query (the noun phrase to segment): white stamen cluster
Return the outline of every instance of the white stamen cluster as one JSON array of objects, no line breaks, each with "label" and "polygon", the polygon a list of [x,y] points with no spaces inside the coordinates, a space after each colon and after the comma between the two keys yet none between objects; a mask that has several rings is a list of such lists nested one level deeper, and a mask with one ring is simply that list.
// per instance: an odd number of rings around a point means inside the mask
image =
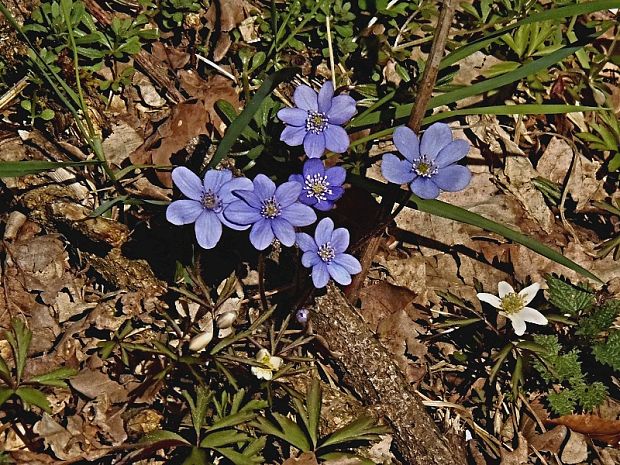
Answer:
[{"label": "white stamen cluster", "polygon": [[325,243],[319,247],[318,252],[317,252],[322,261],[326,263],[330,263],[335,257],[336,254],[334,249],[331,245],[330,242]]},{"label": "white stamen cluster", "polygon": [[424,177],[429,178],[438,173],[438,169],[429,158],[427,155],[423,155],[413,162],[412,170],[418,175]]},{"label": "white stamen cluster", "polygon": [[323,176],[317,173],[313,175],[306,175],[304,182],[304,188],[307,197],[315,197],[318,201],[322,201],[327,200],[326,195],[331,195],[333,191],[329,188],[330,184],[327,179],[327,176]]},{"label": "white stamen cluster", "polygon": [[263,201],[261,206],[260,213],[264,218],[273,219],[281,214],[281,209],[279,204],[273,196],[272,198]]},{"label": "white stamen cluster", "polygon": [[218,212],[222,209],[222,204],[219,197],[213,191],[209,190],[202,195],[201,202],[202,206],[207,209]]},{"label": "white stamen cluster", "polygon": [[322,133],[327,127],[328,122],[328,118],[326,114],[320,112],[308,111],[308,115],[306,119],[306,131],[315,133],[316,134]]}]

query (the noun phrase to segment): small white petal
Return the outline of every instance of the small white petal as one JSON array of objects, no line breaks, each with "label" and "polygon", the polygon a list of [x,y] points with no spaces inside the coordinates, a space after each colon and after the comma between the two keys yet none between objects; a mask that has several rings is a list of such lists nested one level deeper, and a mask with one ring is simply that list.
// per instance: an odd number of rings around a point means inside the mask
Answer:
[{"label": "small white petal", "polygon": [[526,324],[522,317],[521,317],[520,313],[516,313],[518,314],[507,315],[507,316],[511,321],[514,330],[516,335],[521,336],[524,334],[526,328]]},{"label": "small white petal", "polygon": [[535,283],[521,290],[518,295],[523,299],[524,305],[528,304],[533,300],[540,289],[540,285],[539,283]]},{"label": "small white petal", "polygon": [[251,369],[252,373],[259,379],[271,380],[272,378],[272,371],[268,369],[253,366]]},{"label": "small white petal", "polygon": [[539,311],[530,307],[525,307],[520,311],[518,313],[519,317],[523,319],[524,321],[532,323],[539,325],[546,325],[548,322],[547,318]]},{"label": "small white petal", "polygon": [[262,362],[263,359],[267,359],[271,356],[268,350],[264,349],[260,349],[256,355],[256,360],[260,362]]},{"label": "small white petal", "polygon": [[189,349],[193,351],[197,351],[201,350],[207,346],[212,340],[214,331],[212,321],[207,328],[207,330],[191,339]]},{"label": "small white petal", "polygon": [[485,302],[491,305],[496,308],[501,308],[501,299],[496,296],[492,294],[488,293],[478,293],[477,296],[480,301]]},{"label": "small white petal", "polygon": [[511,285],[505,281],[501,281],[500,283],[499,281],[498,287],[499,295],[500,299],[504,298],[506,295],[510,294],[514,294],[515,292],[514,288]]},{"label": "small white petal", "polygon": [[279,369],[283,362],[283,359],[279,357],[275,356],[272,356],[270,359],[269,364],[272,369],[276,371]]}]

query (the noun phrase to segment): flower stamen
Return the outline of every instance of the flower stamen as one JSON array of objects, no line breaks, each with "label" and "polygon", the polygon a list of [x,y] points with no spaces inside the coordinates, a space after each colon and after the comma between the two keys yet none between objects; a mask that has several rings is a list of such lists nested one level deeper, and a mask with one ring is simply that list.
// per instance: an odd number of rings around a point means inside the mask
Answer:
[{"label": "flower stamen", "polygon": [[222,207],[222,202],[221,204],[220,198],[212,191],[210,190],[203,194],[200,202],[205,209],[211,210],[216,212],[221,211]]},{"label": "flower stamen", "polygon": [[423,155],[412,163],[412,171],[418,175],[427,178],[429,178],[438,173],[438,168],[434,164],[427,155]]},{"label": "flower stamen", "polygon": [[327,127],[329,119],[326,114],[320,112],[308,111],[308,115],[306,119],[306,131],[312,132],[316,134],[322,133]]},{"label": "flower stamen", "polygon": [[275,197],[270,198],[263,201],[261,206],[260,213],[264,218],[273,219],[281,214],[281,208],[279,204],[275,199]]},{"label": "flower stamen", "polygon": [[323,201],[327,200],[326,195],[331,195],[333,191],[329,188],[330,184],[328,181],[327,176],[323,176],[317,173],[313,175],[307,175],[304,182],[304,188],[307,197],[315,197],[319,201]]},{"label": "flower stamen", "polygon": [[522,297],[515,293],[510,293],[501,298],[501,309],[507,314],[513,314],[517,313],[523,309],[525,305],[524,300]]},{"label": "flower stamen", "polygon": [[326,242],[318,248],[318,254],[322,261],[326,263],[330,263],[335,259],[336,253],[334,249],[331,245],[330,242]]}]

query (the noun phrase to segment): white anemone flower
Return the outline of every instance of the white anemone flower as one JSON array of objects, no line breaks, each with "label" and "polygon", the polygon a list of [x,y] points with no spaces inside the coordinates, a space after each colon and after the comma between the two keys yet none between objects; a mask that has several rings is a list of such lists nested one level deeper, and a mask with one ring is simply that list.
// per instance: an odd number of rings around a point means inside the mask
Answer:
[{"label": "white anemone flower", "polygon": [[276,356],[272,356],[266,349],[260,349],[256,356],[256,360],[261,363],[267,366],[268,368],[253,366],[251,368],[252,373],[259,379],[271,380],[273,376],[273,372],[278,371],[283,362],[282,358]]},{"label": "white anemone flower", "polygon": [[521,336],[524,334],[527,322],[539,325],[545,325],[549,322],[546,317],[536,309],[527,306],[534,298],[540,289],[540,283],[535,283],[523,289],[518,294],[509,283],[502,281],[498,285],[499,297],[489,293],[478,293],[477,296],[480,301],[485,302],[500,310],[500,314],[510,319],[516,335]]}]

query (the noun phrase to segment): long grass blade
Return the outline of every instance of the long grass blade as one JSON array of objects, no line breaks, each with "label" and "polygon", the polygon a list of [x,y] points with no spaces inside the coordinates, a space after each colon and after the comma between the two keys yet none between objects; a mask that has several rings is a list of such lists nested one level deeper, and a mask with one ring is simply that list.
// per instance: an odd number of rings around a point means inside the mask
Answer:
[{"label": "long grass blade", "polygon": [[37,160],[30,161],[10,161],[0,162],[0,178],[16,177],[35,174],[56,169],[58,168],[82,166],[101,163],[98,161],[64,162],[41,161]]}]

